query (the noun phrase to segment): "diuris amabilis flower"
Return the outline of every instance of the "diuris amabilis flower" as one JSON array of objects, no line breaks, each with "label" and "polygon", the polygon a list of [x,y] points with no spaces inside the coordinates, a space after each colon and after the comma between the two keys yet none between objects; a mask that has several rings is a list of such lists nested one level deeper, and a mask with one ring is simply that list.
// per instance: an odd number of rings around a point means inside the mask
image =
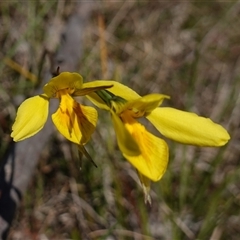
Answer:
[{"label": "diuris amabilis flower", "polygon": [[14,141],[21,141],[34,135],[42,129],[48,117],[49,101],[52,98],[57,98],[61,101],[59,107],[52,117],[53,122],[60,133],[69,140],[79,145],[84,145],[90,138],[96,126],[97,118],[98,116],[95,108],[88,106],[84,106],[75,101],[73,97],[85,95],[93,91],[104,89],[111,87],[111,84],[104,85],[98,84],[98,86],[94,86],[94,81],[92,87],[84,87],[82,76],[77,73],[63,72],[57,76],[52,78],[43,88],[44,93],[27,99],[18,108],[16,119],[12,127],[11,137],[13,137]]},{"label": "diuris amabilis flower", "polygon": [[[209,146],[216,147],[225,145],[230,138],[228,132],[220,125],[215,123],[208,118],[201,117],[196,114],[175,109],[168,107],[159,107],[164,99],[168,99],[171,97],[160,94],[150,94],[142,97],[131,89],[119,83],[111,81],[99,81],[94,84],[112,83],[113,87],[108,90],[103,90],[88,94],[87,96],[96,106],[110,111],[120,150],[126,159],[137,169],[145,196],[145,202],[151,202],[149,194],[151,181],[157,181],[161,179],[166,170],[168,162],[168,147],[166,142],[162,139],[148,132],[144,126],[136,120],[144,116],[153,124],[160,133],[166,137],[181,143],[199,146]],[[91,83],[85,83],[88,87],[92,85]]]}]

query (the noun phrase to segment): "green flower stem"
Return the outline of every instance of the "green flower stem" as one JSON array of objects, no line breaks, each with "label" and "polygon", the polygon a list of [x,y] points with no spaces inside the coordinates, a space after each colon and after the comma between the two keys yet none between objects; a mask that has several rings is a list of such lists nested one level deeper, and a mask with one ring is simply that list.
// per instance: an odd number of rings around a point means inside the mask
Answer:
[{"label": "green flower stem", "polygon": [[100,90],[95,92],[111,109],[112,107],[112,102],[121,103],[125,103],[128,102],[124,99],[118,96],[117,96],[110,92],[106,90]]}]

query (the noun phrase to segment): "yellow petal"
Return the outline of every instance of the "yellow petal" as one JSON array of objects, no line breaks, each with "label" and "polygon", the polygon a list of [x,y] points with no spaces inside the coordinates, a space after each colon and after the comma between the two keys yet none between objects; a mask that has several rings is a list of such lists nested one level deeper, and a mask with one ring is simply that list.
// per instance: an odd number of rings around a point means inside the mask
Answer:
[{"label": "yellow petal", "polygon": [[177,141],[181,143],[202,146],[222,146],[226,144],[230,138],[228,132],[220,125],[215,123],[208,118],[201,117],[196,114],[188,112],[182,111],[172,108],[155,108],[147,117],[158,130],[165,136],[173,140]]},{"label": "yellow petal", "polygon": [[85,144],[90,138],[92,134],[95,129],[97,120],[97,112],[94,108],[86,106],[81,105],[75,101],[72,97],[67,94],[61,95],[61,100],[60,105],[57,111],[52,115],[52,119],[59,132],[69,140],[75,143],[80,144]]},{"label": "yellow petal", "polygon": [[113,85],[108,91],[114,94],[114,95],[119,96],[129,101],[132,100],[138,99],[141,96],[135,92],[135,91],[128,87],[118,82],[110,80],[97,80],[95,81],[83,83],[83,87],[85,88],[101,86],[106,85]]},{"label": "yellow petal", "polygon": [[131,109],[132,111],[133,117],[141,117],[148,114],[160,105],[166,97],[168,100],[170,97],[166,95],[158,94],[148,94],[138,99],[131,101],[130,101],[126,104],[124,108],[127,109]]},{"label": "yellow petal", "polygon": [[[125,99],[128,101],[134,100],[140,98],[140,95],[139,95],[134,91],[130,88],[118,82],[109,80],[98,80],[90,82],[84,83],[83,82],[83,86],[84,88],[95,87],[105,85],[113,85],[112,87],[107,90],[115,95]],[[109,110],[109,108],[106,104],[96,93],[93,92],[89,94],[88,93],[87,97],[90,101],[98,107],[102,109]]]},{"label": "yellow petal", "polygon": [[53,78],[44,86],[43,90],[46,95],[50,98],[52,98],[56,97],[56,95],[57,91],[65,89],[68,89],[73,92],[74,91],[82,88],[83,79],[81,75],[77,73],[63,72],[57,76]]},{"label": "yellow petal", "polygon": [[141,153],[137,143],[136,142],[128,131],[125,127],[123,123],[119,117],[113,112],[112,113],[112,119],[114,127],[116,134],[118,145],[121,152],[129,156],[136,156],[140,154]]},{"label": "yellow petal", "polygon": [[83,87],[82,89],[74,91],[75,92],[71,95],[74,96],[84,96],[93,92],[96,91],[107,89],[111,88],[113,85],[108,84],[108,85],[97,86],[87,87]]},{"label": "yellow petal", "polygon": [[14,141],[20,141],[25,139],[34,135],[42,129],[47,119],[48,113],[49,100],[44,96],[43,95],[39,95],[39,96],[32,97],[24,101],[19,107],[17,113],[16,119],[12,127],[13,132],[11,134],[11,138],[12,136]]},{"label": "yellow petal", "polygon": [[123,152],[124,157],[139,171],[139,173],[143,175],[153,181],[158,181],[162,177],[166,170],[168,162],[168,147],[165,141],[155,136],[147,131],[144,126],[139,123],[133,119],[129,120],[128,116],[122,116],[123,120],[125,123],[124,125],[135,140],[136,141],[141,152],[141,154],[137,156],[131,156]]}]

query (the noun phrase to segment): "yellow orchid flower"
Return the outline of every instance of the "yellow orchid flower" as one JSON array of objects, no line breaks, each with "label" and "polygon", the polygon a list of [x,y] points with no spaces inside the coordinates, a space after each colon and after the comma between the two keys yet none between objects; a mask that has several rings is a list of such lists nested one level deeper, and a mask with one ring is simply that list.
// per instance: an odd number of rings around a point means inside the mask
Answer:
[{"label": "yellow orchid flower", "polygon": [[63,72],[57,76],[52,78],[43,88],[43,94],[32,97],[24,101],[18,108],[16,119],[12,127],[11,138],[12,136],[15,142],[23,140],[32,136],[39,132],[43,127],[48,117],[49,101],[52,98],[57,98],[61,101],[59,107],[52,117],[53,122],[60,133],[69,140],[79,145],[83,145],[88,141],[96,126],[97,118],[98,117],[97,112],[94,107],[84,106],[75,101],[72,97],[78,96],[82,96],[97,90],[105,89],[111,87],[111,84],[103,85],[98,83],[98,86],[94,86],[94,81],[92,87],[84,87],[82,76],[77,73]]},{"label": "yellow orchid flower", "polygon": [[[139,177],[142,184],[145,196],[145,202],[150,202],[150,198],[149,194],[151,181],[157,181],[161,179],[166,170],[168,162],[168,146],[164,140],[148,132],[142,124],[137,121],[137,118],[146,117],[159,131],[164,136],[181,143],[202,146],[212,146],[216,147],[225,145],[230,138],[228,132],[220,125],[213,122],[208,118],[201,117],[193,113],[182,111],[168,107],[159,107],[165,98],[169,99],[169,96],[158,94],[150,94],[142,97],[131,89],[119,83],[112,81],[97,81],[93,84],[105,84],[110,83],[114,86],[108,90],[104,90],[90,93],[86,96],[97,106],[110,111],[111,113],[113,124],[116,134],[119,147],[124,156],[138,171]],[[93,83],[84,83],[85,87],[90,87]]]}]

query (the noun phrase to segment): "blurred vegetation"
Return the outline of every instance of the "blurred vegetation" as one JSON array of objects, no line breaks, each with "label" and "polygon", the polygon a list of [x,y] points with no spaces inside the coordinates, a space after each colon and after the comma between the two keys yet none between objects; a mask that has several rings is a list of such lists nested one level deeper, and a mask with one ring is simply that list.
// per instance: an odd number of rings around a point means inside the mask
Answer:
[{"label": "blurred vegetation", "polygon": [[[127,85],[142,95],[155,92],[171,95],[171,100],[165,101],[163,105],[194,112],[212,119],[227,128],[231,136],[231,140],[227,146],[220,148],[202,148],[182,145],[167,140],[170,150],[170,164],[162,181],[152,184],[152,207],[145,205],[143,195],[135,171],[123,157],[118,149],[115,136],[108,113],[100,110],[97,130],[87,145],[87,149],[98,166],[97,168],[84,158],[82,170],[79,170],[80,165],[75,147],[56,133],[43,151],[37,167],[17,214],[10,232],[10,239],[179,239],[227,239],[238,240],[240,236],[240,170],[238,166],[240,158],[239,142],[240,138],[239,122],[240,116],[240,63],[239,59],[240,47],[240,3],[236,1],[186,1],[182,2],[160,1],[95,1],[92,14],[83,36],[83,55],[79,67],[79,73],[88,81],[99,79],[114,79]],[[2,158],[10,140],[9,134],[16,114],[16,106],[25,98],[30,96],[36,84],[7,64],[6,59],[11,59],[36,76],[41,76],[42,57],[45,47],[54,52],[60,42],[54,33],[57,29],[61,30],[75,6],[75,1],[38,1],[0,1],[0,40],[1,46],[0,77],[0,153]],[[155,134],[160,135],[150,124],[146,123],[148,128]],[[90,104],[87,100],[80,98],[86,104]],[[49,65],[48,59],[44,65]]]}]

